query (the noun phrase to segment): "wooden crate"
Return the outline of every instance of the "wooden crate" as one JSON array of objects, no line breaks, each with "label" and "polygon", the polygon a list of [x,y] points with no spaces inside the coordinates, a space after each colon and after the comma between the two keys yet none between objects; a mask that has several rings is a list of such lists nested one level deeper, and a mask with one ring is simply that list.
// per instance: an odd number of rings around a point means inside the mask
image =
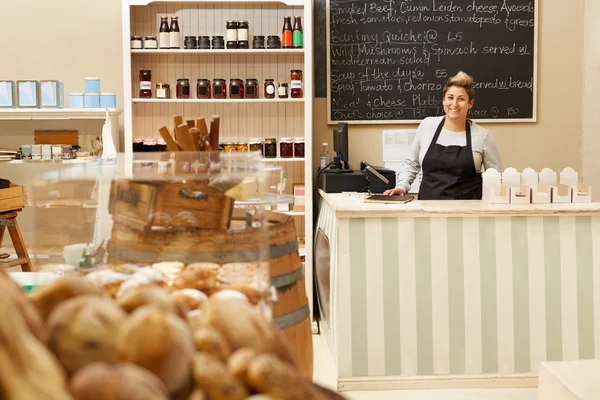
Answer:
[{"label": "wooden crate", "polygon": [[10,187],[5,189],[0,189],[0,212],[4,212],[14,210],[18,210],[24,208],[27,203],[27,193],[25,187],[15,184],[11,183]]},{"label": "wooden crate", "polygon": [[148,230],[154,226],[195,228],[225,230],[229,228],[232,216],[234,200],[208,186],[209,180],[180,182],[114,180],[111,186],[109,209],[114,221],[140,231]]}]

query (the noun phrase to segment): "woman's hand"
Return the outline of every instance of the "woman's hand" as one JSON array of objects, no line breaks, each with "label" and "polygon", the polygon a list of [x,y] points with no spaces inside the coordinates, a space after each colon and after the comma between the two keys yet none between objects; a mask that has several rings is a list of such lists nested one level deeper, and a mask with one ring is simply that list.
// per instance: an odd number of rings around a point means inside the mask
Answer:
[{"label": "woman's hand", "polygon": [[405,195],[405,193],[402,189],[398,188],[393,188],[395,189],[391,189],[384,191],[383,195],[401,195],[401,196]]}]

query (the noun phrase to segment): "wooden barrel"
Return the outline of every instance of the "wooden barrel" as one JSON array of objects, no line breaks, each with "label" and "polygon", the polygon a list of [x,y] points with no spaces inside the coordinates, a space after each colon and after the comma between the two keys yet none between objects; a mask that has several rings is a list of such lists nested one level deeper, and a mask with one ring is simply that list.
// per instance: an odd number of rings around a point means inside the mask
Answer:
[{"label": "wooden barrel", "polygon": [[313,373],[313,353],[312,330],[310,316],[310,310],[306,293],[304,268],[298,254],[296,231],[294,226],[293,217],[286,216],[285,229],[280,237],[274,239],[269,243],[281,246],[291,242],[296,244],[292,253],[270,258],[270,264],[271,284],[276,288],[278,298],[273,307],[273,313],[274,323],[281,328],[292,345],[297,356],[299,370],[303,376],[312,379]]},{"label": "wooden barrel", "polygon": [[305,286],[304,270],[299,256],[296,232],[293,216],[270,212],[265,213],[266,227],[251,228],[246,226],[246,214],[241,210],[235,209],[230,229],[225,231],[205,229],[152,227],[153,229],[142,231],[115,221],[108,247],[109,263],[116,265],[127,263],[136,263],[149,264],[164,261],[180,261],[187,265],[196,262],[212,262],[220,264],[243,262],[269,261],[271,284],[276,287],[278,300],[273,306],[274,323],[282,329],[295,351],[300,371],[304,376],[312,377],[313,369],[313,349],[310,313]]}]

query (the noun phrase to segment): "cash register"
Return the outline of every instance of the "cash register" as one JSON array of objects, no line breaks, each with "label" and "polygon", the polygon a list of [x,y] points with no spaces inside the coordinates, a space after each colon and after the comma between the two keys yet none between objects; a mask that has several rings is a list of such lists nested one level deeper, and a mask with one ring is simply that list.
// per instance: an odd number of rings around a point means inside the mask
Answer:
[{"label": "cash register", "polygon": [[333,132],[334,142],[333,149],[336,154],[333,161],[324,168],[320,170],[317,176],[317,181],[320,189],[328,193],[353,192],[362,192],[381,193],[388,189],[394,188],[396,184],[396,175],[395,171],[385,168],[372,166],[365,161],[361,161],[359,170],[350,170],[348,162],[348,123],[339,123]]}]

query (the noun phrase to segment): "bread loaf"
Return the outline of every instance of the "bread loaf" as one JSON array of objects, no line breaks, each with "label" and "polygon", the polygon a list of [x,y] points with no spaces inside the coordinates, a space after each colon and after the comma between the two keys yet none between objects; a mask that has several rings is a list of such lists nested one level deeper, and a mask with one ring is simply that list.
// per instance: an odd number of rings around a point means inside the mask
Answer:
[{"label": "bread loaf", "polygon": [[46,320],[54,308],[63,301],[81,295],[92,295],[100,297],[104,296],[104,292],[92,282],[78,276],[65,276],[52,282],[48,285],[37,289],[31,294],[31,298],[38,309],[43,320]]},{"label": "bread loaf", "polygon": [[169,400],[169,395],[167,389],[161,380],[147,370],[133,364],[119,364],[93,363],[80,370],[70,381],[69,388],[75,400]]},{"label": "bread loaf", "polygon": [[101,297],[86,295],[67,300],[58,305],[53,311],[46,322],[48,333],[48,347],[57,357],[69,375],[72,375],[84,366],[96,362],[115,362],[117,358],[116,340],[118,331],[126,320],[126,314],[111,299]]}]

